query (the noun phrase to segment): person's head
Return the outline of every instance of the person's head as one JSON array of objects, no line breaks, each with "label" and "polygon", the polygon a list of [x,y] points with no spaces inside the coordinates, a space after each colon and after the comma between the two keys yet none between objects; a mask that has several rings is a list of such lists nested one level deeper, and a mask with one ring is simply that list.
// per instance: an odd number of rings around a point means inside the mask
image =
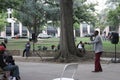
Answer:
[{"label": "person's head", "polygon": [[4,46],[0,44],[0,54],[4,54],[5,48]]},{"label": "person's head", "polygon": [[79,42],[82,44],[82,41]]},{"label": "person's head", "polygon": [[97,36],[99,33],[100,32],[96,30],[94,33],[94,36]]},{"label": "person's head", "polygon": [[1,42],[1,44],[4,44],[4,42]]}]

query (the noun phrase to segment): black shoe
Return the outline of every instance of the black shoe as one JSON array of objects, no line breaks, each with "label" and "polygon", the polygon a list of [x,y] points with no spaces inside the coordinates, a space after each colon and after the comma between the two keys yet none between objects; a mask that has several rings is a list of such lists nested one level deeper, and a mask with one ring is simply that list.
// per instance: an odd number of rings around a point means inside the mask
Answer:
[{"label": "black shoe", "polygon": [[15,80],[21,80],[20,76],[19,76],[15,78],[17,79]]},{"label": "black shoe", "polygon": [[98,71],[91,71],[94,72],[100,72]]},{"label": "black shoe", "polygon": [[103,72],[101,69],[99,72]]},{"label": "black shoe", "polygon": [[102,72],[102,70],[100,71],[91,71],[94,72]]}]

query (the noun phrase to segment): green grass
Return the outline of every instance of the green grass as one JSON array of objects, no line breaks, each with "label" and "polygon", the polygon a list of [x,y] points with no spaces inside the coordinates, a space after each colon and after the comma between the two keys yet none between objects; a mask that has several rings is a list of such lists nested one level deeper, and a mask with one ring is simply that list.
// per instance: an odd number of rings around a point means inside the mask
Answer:
[{"label": "green grass", "polygon": [[[8,50],[23,50],[25,46],[25,43],[29,40],[27,39],[9,39],[8,42],[8,44],[6,44]],[[37,51],[38,47],[39,46],[43,46],[41,47],[45,46],[48,47],[49,50],[51,47],[51,45],[53,45],[57,46],[59,43],[59,38],[51,38],[49,39],[39,39],[37,43],[35,43],[35,48]],[[110,41],[103,41],[103,47],[105,52],[114,52],[115,50],[115,46],[113,43],[112,45]],[[79,42],[80,41],[86,42],[90,40],[89,38],[81,38],[77,37],[76,40],[75,44],[76,42],[76,46]],[[92,51],[93,49],[93,45],[85,45],[86,50]],[[120,42],[116,45],[117,51],[118,52],[120,52]],[[33,44],[31,41],[31,50],[33,47],[32,48]],[[0,40],[1,43],[3,40]]]},{"label": "green grass", "polygon": [[[25,45],[28,40],[29,39],[9,39],[7,44],[6,45],[8,50],[23,50],[25,47]],[[51,44],[52,45],[56,45],[57,47],[59,40],[58,38],[51,38],[49,39],[39,39],[37,43],[35,43],[35,49],[38,49],[38,46],[43,46],[41,47],[46,46],[50,49]],[[33,42],[29,42],[31,43],[31,50],[33,47]],[[0,40],[1,43],[3,40]]]}]

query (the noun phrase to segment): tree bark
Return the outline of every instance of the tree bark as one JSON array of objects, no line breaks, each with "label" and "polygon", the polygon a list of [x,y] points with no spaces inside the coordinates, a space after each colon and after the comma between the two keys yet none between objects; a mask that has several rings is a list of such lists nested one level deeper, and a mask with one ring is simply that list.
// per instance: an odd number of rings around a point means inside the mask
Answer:
[{"label": "tree bark", "polygon": [[73,30],[73,1],[71,0],[60,0],[60,4],[61,16],[61,26],[60,41],[60,49],[61,57],[65,59],[68,59],[71,54],[74,55],[76,55],[78,51],[75,45],[74,37]]}]

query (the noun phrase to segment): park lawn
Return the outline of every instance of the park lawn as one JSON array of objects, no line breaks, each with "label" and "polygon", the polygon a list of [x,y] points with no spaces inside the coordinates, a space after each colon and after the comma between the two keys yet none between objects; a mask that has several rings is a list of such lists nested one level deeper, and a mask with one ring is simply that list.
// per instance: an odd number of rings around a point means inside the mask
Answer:
[{"label": "park lawn", "polygon": [[[26,42],[30,41],[28,40],[30,39],[9,39],[7,44],[6,45],[8,50],[23,50],[25,47]],[[47,48],[50,49],[51,45],[56,45],[57,46],[59,42],[59,38],[51,38],[47,39],[38,39],[38,42],[35,43],[35,49],[38,50],[38,46],[44,47],[43,46],[49,47]],[[31,51],[33,48],[33,43],[31,40],[30,44],[31,42]],[[0,40],[0,42],[3,42],[3,40]]]},{"label": "park lawn", "polygon": [[[9,39],[7,44],[6,45],[8,50],[23,50],[25,47],[25,43],[30,40],[26,39]],[[48,39],[38,39],[38,41],[39,42],[35,43],[35,49],[38,50],[38,46],[44,47],[43,46],[48,47],[48,49],[51,49],[51,45],[53,45],[57,46],[59,43],[59,38],[50,38]],[[105,52],[114,52],[115,50],[115,44],[111,44],[111,42],[109,41],[103,41],[103,47]],[[75,39],[76,46],[79,42],[80,41],[87,42],[91,40],[87,37],[82,38],[78,37]],[[85,44],[85,49],[89,51],[93,51],[93,45],[89,45]],[[120,52],[120,41],[116,46],[117,52]],[[33,42],[29,42],[31,43],[31,51],[33,48]],[[0,40],[1,43],[3,40]]]}]

